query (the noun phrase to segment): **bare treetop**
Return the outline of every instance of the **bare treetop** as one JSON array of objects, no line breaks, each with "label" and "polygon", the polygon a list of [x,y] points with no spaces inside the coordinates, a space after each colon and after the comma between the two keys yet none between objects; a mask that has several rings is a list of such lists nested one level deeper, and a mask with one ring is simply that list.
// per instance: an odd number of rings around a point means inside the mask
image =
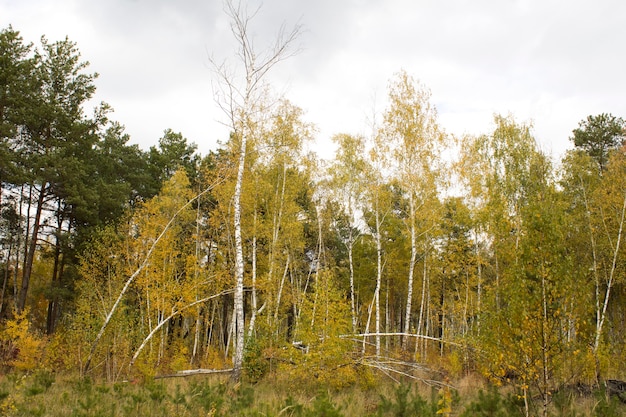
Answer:
[{"label": "bare treetop", "polygon": [[254,110],[259,110],[260,99],[268,90],[264,80],[267,73],[274,65],[298,53],[301,49],[293,45],[302,32],[302,24],[296,24],[289,31],[284,23],[279,27],[273,44],[259,52],[255,47],[250,29],[251,23],[260,10],[260,6],[250,13],[247,6],[240,1],[225,0],[224,5],[224,11],[231,21],[230,25],[232,33],[237,43],[237,49],[234,53],[238,60],[239,70],[243,70],[243,75],[231,66],[227,58],[220,62],[211,57],[209,58],[218,80],[213,86],[216,103],[228,117],[229,126],[237,131],[243,112],[249,117]]}]

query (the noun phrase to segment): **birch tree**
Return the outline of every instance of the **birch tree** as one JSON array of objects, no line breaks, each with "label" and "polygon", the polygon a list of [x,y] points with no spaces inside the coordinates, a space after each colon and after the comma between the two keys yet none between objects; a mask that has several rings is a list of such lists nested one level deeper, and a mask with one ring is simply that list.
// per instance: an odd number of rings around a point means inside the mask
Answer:
[{"label": "birch tree", "polygon": [[341,134],[333,137],[333,141],[339,146],[334,161],[329,169],[329,184],[330,192],[335,194],[334,197],[346,219],[346,224],[344,228],[338,227],[341,232],[341,239],[346,248],[348,257],[350,296],[352,325],[352,332],[357,333],[357,313],[355,285],[354,248],[356,242],[360,235],[359,226],[360,212],[362,208],[362,200],[365,188],[366,162],[364,157],[365,149],[365,143],[363,137]]},{"label": "birch tree", "polygon": [[[439,244],[440,250],[438,250],[441,273],[440,315],[450,323],[454,335],[466,336],[469,331],[472,321],[476,316],[478,304],[477,300],[478,296],[472,290],[477,287],[476,255],[471,240],[472,221],[469,210],[460,197],[448,197],[443,204],[443,214]],[[441,334],[444,333],[444,320],[440,320]]]},{"label": "birch tree", "polygon": [[390,211],[391,201],[390,190],[383,176],[386,164],[385,155],[387,148],[382,137],[378,134],[374,139],[373,148],[370,152],[366,176],[368,184],[365,193],[367,203],[366,218],[374,240],[376,249],[376,268],[375,287],[372,301],[369,307],[365,332],[369,334],[369,329],[372,311],[375,311],[375,341],[376,357],[380,356],[381,350],[381,306],[380,299],[383,281],[383,273],[385,260],[383,243],[384,239],[383,232],[385,220]]},{"label": "birch tree", "polygon": [[547,157],[538,150],[529,126],[517,123],[510,117],[496,116],[496,127],[492,134],[478,138],[464,147],[466,161],[472,160],[471,188],[480,202],[478,213],[485,225],[485,239],[489,246],[490,257],[487,302],[489,307],[480,318],[486,322],[480,333],[481,347],[486,359],[484,366],[491,377],[505,379],[512,374],[516,375],[515,384],[525,402],[527,416],[532,404],[531,388],[539,391],[543,415],[547,415],[550,392],[559,375],[559,364],[565,361],[568,346],[562,330],[565,316],[563,307],[571,299],[570,266],[571,259],[564,247],[564,211],[556,189],[551,165]]},{"label": "birch tree", "polygon": [[[439,177],[438,169],[439,155],[444,136],[437,123],[436,109],[429,103],[430,92],[418,83],[405,72],[400,72],[392,82],[389,89],[389,107],[384,115],[382,130],[382,135],[390,148],[389,156],[392,160],[393,171],[408,201],[408,213],[406,213],[406,227],[408,231],[411,251],[408,271],[406,309],[404,319],[404,333],[408,335],[410,329],[413,293],[413,286],[418,249],[418,236],[420,232],[418,222],[418,212],[427,210],[432,200],[436,200]],[[421,233],[425,232],[439,222],[432,220],[432,215],[422,216]],[[403,337],[403,347],[407,347],[408,337]]]},{"label": "birch tree", "polygon": [[[134,261],[132,266],[137,267],[159,235],[165,228],[171,218],[177,213],[177,221],[170,225],[152,254],[150,260],[136,280],[136,286],[145,305],[142,306],[143,327],[151,330],[160,325],[169,313],[193,302],[196,288],[202,288],[187,267],[193,255],[192,237],[193,229],[194,209],[189,206],[178,212],[193,196],[188,179],[183,169],[180,169],[166,182],[158,195],[140,206],[133,219],[134,226],[137,231],[133,243]],[[160,344],[153,354],[157,362],[164,358],[167,333],[162,332]]]},{"label": "birch tree", "polygon": [[234,267],[235,289],[234,301],[235,329],[235,351],[233,359],[233,370],[232,379],[240,380],[243,362],[245,326],[244,317],[244,263],[241,221],[241,199],[246,160],[248,139],[254,135],[254,122],[260,118],[266,110],[267,74],[276,64],[294,54],[294,44],[302,30],[298,24],[288,31],[284,26],[280,28],[274,45],[259,53],[254,46],[250,25],[255,13],[250,13],[245,5],[231,0],[226,0],[224,6],[225,12],[230,20],[231,30],[237,44],[235,55],[238,61],[239,71],[233,71],[227,62],[220,63],[211,59],[219,82],[216,91],[217,103],[224,112],[227,119],[227,124],[232,130],[234,138],[239,142],[239,153],[233,201],[233,225],[235,249],[235,263]]},{"label": "birch tree", "polygon": [[[287,101],[282,100],[272,113],[268,124],[259,135],[257,161],[250,173],[254,183],[248,186],[255,198],[249,205],[254,206],[253,223],[248,229],[253,229],[252,243],[254,247],[252,257],[257,266],[252,273],[258,272],[258,288],[264,290],[257,293],[255,284],[252,295],[253,304],[262,298],[262,306],[257,310],[267,309],[267,323],[276,336],[280,331],[280,314],[283,310],[284,295],[289,291],[293,302],[301,289],[294,285],[294,276],[300,273],[299,261],[304,258],[303,229],[308,217],[306,205],[310,179],[306,167],[301,167],[304,158],[302,152],[304,143],[310,136],[310,127],[301,120],[302,110]],[[255,240],[257,238],[266,243],[259,246]],[[256,317],[256,306],[252,313],[252,317]]]},{"label": "birch tree", "polygon": [[[130,219],[126,218],[117,225],[108,225],[92,234],[90,241],[81,255],[79,270],[81,277],[76,283],[76,291],[77,295],[75,309],[67,334],[68,344],[75,349],[69,349],[68,356],[82,362],[81,351],[89,352],[89,343],[96,335],[96,331],[106,317],[124,283],[124,278],[128,272],[129,262],[132,257],[129,250]],[[107,334],[102,336],[101,343],[105,348],[91,355],[108,381],[115,381],[124,371],[123,366],[131,353],[133,344],[139,336],[139,309],[134,308],[137,300],[132,298],[130,302],[121,304],[111,319]]]},{"label": "birch tree", "polygon": [[571,250],[578,254],[576,260],[577,266],[576,270],[580,280],[579,299],[583,297],[590,302],[580,305],[578,325],[584,322],[587,315],[593,315],[595,319],[587,335],[587,341],[595,362],[595,379],[600,384],[602,377],[600,358],[601,348],[606,339],[605,329],[609,310],[613,297],[612,293],[616,284],[622,282],[624,243],[626,200],[624,167],[626,167],[626,159],[622,150],[613,150],[608,158],[602,171],[597,170],[598,164],[594,156],[585,151],[574,150],[570,152],[564,160],[564,177],[562,183],[564,190],[564,196],[569,205],[570,221],[568,229],[571,237],[567,242]]}]

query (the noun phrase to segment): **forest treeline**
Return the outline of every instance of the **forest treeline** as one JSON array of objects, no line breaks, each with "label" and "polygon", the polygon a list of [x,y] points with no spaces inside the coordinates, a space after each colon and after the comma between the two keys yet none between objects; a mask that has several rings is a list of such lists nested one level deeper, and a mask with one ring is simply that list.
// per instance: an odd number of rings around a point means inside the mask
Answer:
[{"label": "forest treeline", "polygon": [[[231,369],[239,330],[245,335],[243,375],[252,382],[277,372],[297,381],[316,381],[338,387],[370,382],[380,372],[394,378],[410,375],[432,381],[474,372],[496,381],[512,383],[526,401],[548,401],[552,391],[570,383],[598,384],[604,379],[624,377],[626,353],[625,284],[626,157],[624,120],[607,113],[585,118],[572,132],[573,147],[557,162],[539,148],[530,125],[508,116],[494,115],[493,130],[477,136],[451,137],[440,124],[428,89],[403,70],[390,78],[387,106],[368,136],[341,133],[332,137],[337,150],[332,161],[321,160],[305,150],[316,132],[299,107],[283,99],[246,119],[245,136],[236,130],[214,151],[204,156],[180,133],[169,130],[147,151],[131,144],[122,124],[111,119],[111,108],[103,102],[88,115],[97,77],[81,59],[76,44],[67,39],[33,46],[11,27],[0,31],[0,266],[2,275],[0,353],[2,370],[39,368],[84,373],[114,381],[140,374],[152,376],[199,368]],[[243,273],[243,327],[236,315],[237,237],[234,226],[235,206],[239,207]],[[244,136],[248,153],[243,164],[240,150]]]}]

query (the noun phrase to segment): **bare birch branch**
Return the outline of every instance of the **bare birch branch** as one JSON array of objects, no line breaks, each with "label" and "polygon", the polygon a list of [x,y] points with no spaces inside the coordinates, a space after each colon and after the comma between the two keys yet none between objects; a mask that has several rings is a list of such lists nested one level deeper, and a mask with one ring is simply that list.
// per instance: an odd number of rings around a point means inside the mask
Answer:
[{"label": "bare birch branch", "polygon": [[160,330],[162,326],[166,323],[172,318],[187,309],[210,300],[227,294],[232,294],[235,290],[227,290],[219,293],[193,302],[179,309],[174,311],[167,317],[160,321],[158,325],[146,336],[144,340],[139,347],[138,347],[129,364],[129,368],[133,366],[136,360],[143,349],[146,345],[156,333]]},{"label": "bare birch branch", "polygon": [[367,333],[353,334],[341,335],[338,337],[347,339],[352,338],[359,338],[376,337],[374,336],[383,337],[393,336],[406,337],[412,337],[420,339],[435,341],[448,344],[453,346],[462,347],[466,347],[464,345],[439,338],[423,335],[410,333],[398,332],[378,333],[375,332],[371,333]]}]

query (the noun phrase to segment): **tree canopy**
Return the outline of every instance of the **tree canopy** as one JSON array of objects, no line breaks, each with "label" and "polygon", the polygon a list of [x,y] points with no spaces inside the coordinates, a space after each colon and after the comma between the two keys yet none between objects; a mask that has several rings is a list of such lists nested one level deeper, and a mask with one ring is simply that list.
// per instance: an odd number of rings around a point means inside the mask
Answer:
[{"label": "tree canopy", "polygon": [[599,165],[600,171],[604,171],[608,162],[610,152],[622,146],[626,135],[626,122],[620,117],[613,116],[612,114],[603,113],[595,116],[591,115],[579,123],[579,127],[573,130],[573,136],[570,138],[576,147],[581,149],[588,153]]}]

